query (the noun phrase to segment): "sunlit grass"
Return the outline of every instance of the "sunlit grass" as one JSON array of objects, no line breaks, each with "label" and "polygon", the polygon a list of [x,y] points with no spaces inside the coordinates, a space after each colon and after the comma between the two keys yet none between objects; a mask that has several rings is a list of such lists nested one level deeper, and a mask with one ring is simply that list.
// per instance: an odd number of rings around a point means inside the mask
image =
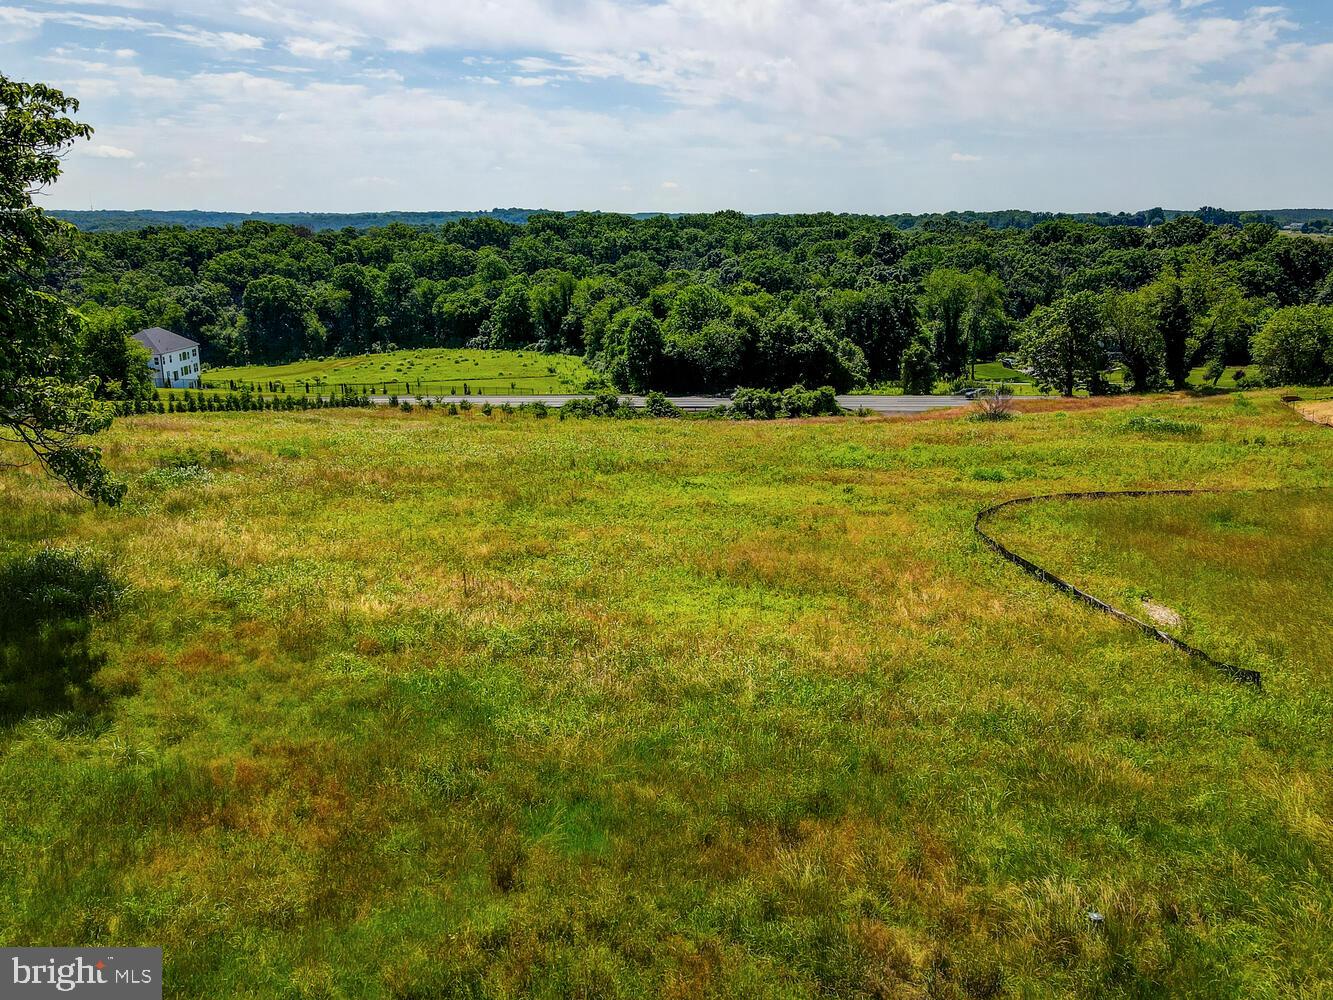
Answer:
[{"label": "sunlit grass", "polygon": [[1333,616],[1333,491],[1244,492],[1194,496],[1135,497],[1056,501],[1007,509],[994,521],[995,531],[1009,547],[1065,579],[1141,619],[1148,619],[1145,601],[1171,609],[1178,621],[1167,626],[1170,631],[1209,653],[1236,665],[1261,670],[1270,682],[1294,687],[1315,684],[1327,687],[1333,675],[1328,657],[1328,638]]},{"label": "sunlit grass", "polygon": [[[765,423],[535,419],[529,415],[322,411],[147,416],[120,421],[101,444],[133,488],[123,510],[92,510],[27,472],[0,475],[0,537],[9,556],[49,543],[103,553],[133,590],[119,616],[94,629],[106,656],[101,714],[30,717],[0,734],[0,933],[3,944],[162,944],[171,996],[634,996],[1317,996],[1333,983],[1330,694],[1317,620],[1295,606],[1298,592],[1327,609],[1330,574],[1290,564],[1325,534],[1302,535],[1319,487],[1333,485],[1333,435],[1264,393],[1238,398],[1028,402],[1017,420],[982,425],[961,414]],[[978,544],[970,529],[976,510],[1011,496],[1060,491],[1187,486],[1303,489],[1276,508],[1173,507],[1099,523],[1120,507],[1033,523],[1119,596],[1138,586],[1185,613],[1196,638],[1241,633],[1265,669],[1266,692],[1244,690],[1031,580]],[[1132,430],[1134,414],[1200,425],[1196,438]],[[210,467],[184,478],[153,471],[190,448]],[[1235,550],[1245,572],[1229,583],[1225,555]]]},{"label": "sunlit grass", "polygon": [[579,392],[594,374],[579,357],[527,351],[502,351],[440,348],[398,351],[269,366],[259,365],[210,369],[201,376],[206,386],[226,390],[233,383],[268,391],[269,383],[283,383],[287,392],[309,392],[328,391],[346,383],[355,389],[387,387],[388,392],[405,393],[409,390],[444,394],[470,392],[568,393]]}]

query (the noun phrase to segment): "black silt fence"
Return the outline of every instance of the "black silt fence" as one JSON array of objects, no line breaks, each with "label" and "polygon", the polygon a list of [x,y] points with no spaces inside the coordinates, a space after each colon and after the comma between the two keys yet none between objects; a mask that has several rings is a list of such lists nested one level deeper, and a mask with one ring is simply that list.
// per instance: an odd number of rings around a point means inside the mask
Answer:
[{"label": "black silt fence", "polygon": [[1011,550],[988,533],[983,525],[999,512],[1010,507],[1046,501],[1216,494],[1230,491],[1198,489],[1181,490],[1076,492],[1016,498],[984,509],[977,514],[974,521],[974,530],[987,546],[1007,560],[1020,567],[1031,576],[1136,629],[1149,638],[1169,646],[1212,668],[1231,680],[1262,689],[1262,675],[1256,670],[1239,667],[1217,660],[1201,650],[1113,606],[1078,588]]}]

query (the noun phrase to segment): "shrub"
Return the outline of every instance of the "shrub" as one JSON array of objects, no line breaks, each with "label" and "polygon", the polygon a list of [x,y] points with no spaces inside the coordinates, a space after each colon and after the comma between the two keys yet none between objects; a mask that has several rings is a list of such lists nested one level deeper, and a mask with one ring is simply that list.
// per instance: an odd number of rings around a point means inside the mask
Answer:
[{"label": "shrub", "polygon": [[669,400],[663,393],[656,391],[648,393],[645,402],[645,411],[650,417],[667,418],[676,418],[681,416],[683,411]]},{"label": "shrub", "polygon": [[413,411],[413,405],[411,402],[404,400],[399,405],[400,410],[405,413],[409,413]]},{"label": "shrub", "polygon": [[769,419],[841,414],[842,410],[838,404],[834,390],[830,385],[809,391],[799,384],[780,391],[750,388],[737,389],[728,414],[734,419]]},{"label": "shrub", "polygon": [[780,396],[776,391],[765,389],[741,388],[734,393],[729,413],[732,417],[738,419],[759,419],[770,420],[776,418],[780,403]]},{"label": "shrub", "polygon": [[993,391],[982,393],[975,398],[969,418],[978,421],[1002,421],[1015,418],[1014,401],[1011,388],[1006,385],[1002,385]]},{"label": "shrub", "polygon": [[624,404],[615,392],[603,390],[588,398],[579,398],[568,400],[560,409],[561,420],[567,416],[581,418],[631,416],[633,411],[628,405]]}]

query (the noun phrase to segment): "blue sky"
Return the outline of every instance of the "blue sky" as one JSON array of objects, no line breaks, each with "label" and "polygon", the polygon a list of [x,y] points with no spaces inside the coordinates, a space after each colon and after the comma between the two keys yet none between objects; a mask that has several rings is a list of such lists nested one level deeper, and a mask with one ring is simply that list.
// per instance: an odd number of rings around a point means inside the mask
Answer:
[{"label": "blue sky", "polygon": [[0,0],[0,65],[10,77],[50,82],[78,97],[97,135],[68,155],[65,176],[44,198],[49,207],[347,211],[511,206],[616,210],[915,211],[1017,207],[1055,210],[1134,209],[1152,206],[1305,207],[1333,205],[1333,5],[1326,0],[1259,5],[1229,0],[498,0],[490,4],[428,0],[124,0]]}]

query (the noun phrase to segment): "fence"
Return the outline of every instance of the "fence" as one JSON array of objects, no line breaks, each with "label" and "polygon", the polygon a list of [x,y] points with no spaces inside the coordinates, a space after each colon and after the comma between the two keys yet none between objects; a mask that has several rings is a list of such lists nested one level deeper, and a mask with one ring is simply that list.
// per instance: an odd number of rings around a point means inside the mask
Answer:
[{"label": "fence", "polygon": [[545,395],[579,391],[577,389],[555,390],[526,386],[517,380],[486,379],[478,380],[392,380],[347,382],[310,379],[290,379],[258,382],[241,380],[203,381],[200,388],[210,391],[313,395],[324,394],[379,396],[415,396],[524,395]]},{"label": "fence", "polygon": [[1198,489],[1183,490],[1076,492],[1016,498],[987,508],[976,514],[973,529],[986,545],[1036,579],[1070,595],[1096,609],[1134,627],[1151,639],[1172,647],[1213,668],[1232,680],[1262,688],[1262,676],[1258,671],[1237,667],[1221,661],[1169,634],[1118,609],[1069,583],[1007,548],[984,529],[983,524],[1000,511],[1009,507],[1053,500],[1098,499],[1116,497],[1181,496],[1224,493],[1229,491]]}]

